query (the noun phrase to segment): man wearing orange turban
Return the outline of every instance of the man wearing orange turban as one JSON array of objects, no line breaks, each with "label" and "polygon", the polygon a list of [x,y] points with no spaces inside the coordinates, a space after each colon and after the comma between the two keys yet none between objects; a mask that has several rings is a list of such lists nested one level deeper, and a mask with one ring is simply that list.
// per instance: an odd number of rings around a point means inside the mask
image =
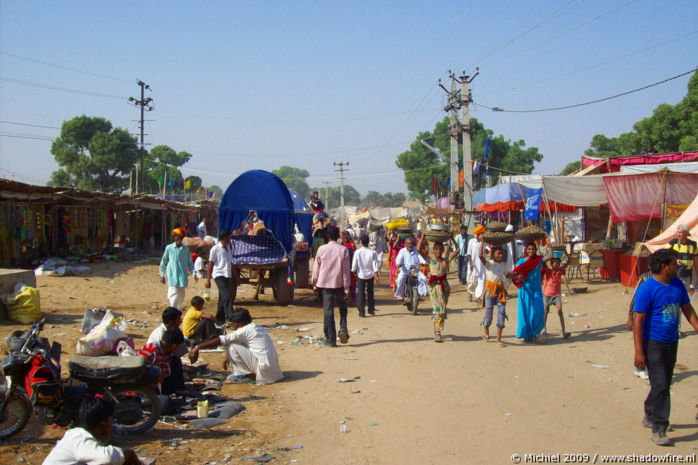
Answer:
[{"label": "man wearing orange turban", "polygon": [[186,235],[185,229],[178,227],[172,230],[172,234],[174,242],[166,246],[165,250],[162,257],[159,269],[162,283],[168,285],[168,298],[171,307],[177,308],[181,307],[185,297],[185,290],[188,285],[188,273],[194,275],[195,271],[190,252],[188,247],[182,244],[182,241]]}]

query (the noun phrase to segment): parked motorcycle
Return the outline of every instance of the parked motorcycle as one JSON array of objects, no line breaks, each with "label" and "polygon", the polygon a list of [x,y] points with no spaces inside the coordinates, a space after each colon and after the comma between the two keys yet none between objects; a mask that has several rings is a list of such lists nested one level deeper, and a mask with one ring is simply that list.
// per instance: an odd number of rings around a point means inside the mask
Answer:
[{"label": "parked motorcycle", "polygon": [[420,269],[416,266],[412,266],[405,280],[404,285],[403,299],[402,303],[407,306],[408,311],[411,311],[413,315],[417,315],[419,299],[418,288],[419,284],[418,279]]},{"label": "parked motorcycle", "polygon": [[7,340],[10,352],[1,362],[1,373],[5,378],[0,388],[0,439],[6,439],[22,431],[28,422],[33,411],[40,423],[47,425],[69,426],[77,421],[80,404],[85,397],[100,395],[115,402],[115,411],[113,431],[117,434],[141,434],[150,429],[159,419],[161,408],[157,393],[148,386],[158,384],[159,368],[147,366],[143,357],[118,357],[112,356],[98,357],[72,356],[68,366],[71,377],[62,381],[60,359],[61,345],[55,341],[51,345],[46,338],[39,336],[46,319],[42,319],[33,325],[31,331],[16,331]]}]

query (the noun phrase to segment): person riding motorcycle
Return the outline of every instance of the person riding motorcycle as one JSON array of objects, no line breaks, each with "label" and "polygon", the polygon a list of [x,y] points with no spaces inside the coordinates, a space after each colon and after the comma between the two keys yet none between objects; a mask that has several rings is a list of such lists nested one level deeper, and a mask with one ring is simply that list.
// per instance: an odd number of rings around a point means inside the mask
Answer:
[{"label": "person riding motorcycle", "polygon": [[[403,300],[404,290],[404,283],[412,267],[419,269],[420,265],[425,265],[426,261],[421,256],[415,247],[414,239],[412,237],[405,239],[405,246],[398,254],[396,261],[396,265],[400,271],[396,282],[395,295],[400,301]],[[420,271],[418,275],[418,292],[419,296],[427,296],[427,280],[425,275]]]}]

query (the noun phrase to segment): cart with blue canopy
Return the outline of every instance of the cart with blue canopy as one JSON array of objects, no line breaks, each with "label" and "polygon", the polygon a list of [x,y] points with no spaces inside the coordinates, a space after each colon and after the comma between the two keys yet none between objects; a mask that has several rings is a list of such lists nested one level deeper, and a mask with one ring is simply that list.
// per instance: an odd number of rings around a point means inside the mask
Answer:
[{"label": "cart with blue canopy", "polygon": [[232,263],[237,282],[232,294],[235,299],[238,284],[251,284],[256,286],[256,298],[262,288],[266,286],[272,287],[275,299],[281,306],[293,303],[294,292],[293,267],[295,258],[294,241],[293,235],[295,222],[293,201],[287,187],[280,178],[273,174],[262,170],[251,170],[242,174],[231,183],[223,196],[219,209],[218,222],[219,228],[233,232],[232,249]]}]

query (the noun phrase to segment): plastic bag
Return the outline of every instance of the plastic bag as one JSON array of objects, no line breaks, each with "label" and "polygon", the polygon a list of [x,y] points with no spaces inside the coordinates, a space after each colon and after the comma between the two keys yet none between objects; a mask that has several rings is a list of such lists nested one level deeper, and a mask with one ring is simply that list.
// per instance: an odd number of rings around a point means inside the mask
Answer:
[{"label": "plastic bag", "polygon": [[37,321],[41,318],[40,305],[40,298],[38,289],[18,283],[14,286],[12,294],[3,294],[1,297],[3,303],[6,307],[9,319],[20,323],[27,324]]},{"label": "plastic bag", "polygon": [[[84,312],[82,326],[80,331],[84,334],[88,334],[91,330],[101,322],[109,309],[104,306],[100,306],[102,307],[96,308],[86,309]],[[115,312],[112,312],[112,315],[116,318],[123,318],[123,314]]]},{"label": "plastic bag", "polygon": [[111,311],[107,310],[104,317],[100,323],[96,326],[85,336],[78,340],[76,348],[76,354],[92,356],[99,356],[107,354],[113,351],[116,343],[120,340],[128,337],[125,332],[126,328],[126,324],[122,317],[115,317]]}]

